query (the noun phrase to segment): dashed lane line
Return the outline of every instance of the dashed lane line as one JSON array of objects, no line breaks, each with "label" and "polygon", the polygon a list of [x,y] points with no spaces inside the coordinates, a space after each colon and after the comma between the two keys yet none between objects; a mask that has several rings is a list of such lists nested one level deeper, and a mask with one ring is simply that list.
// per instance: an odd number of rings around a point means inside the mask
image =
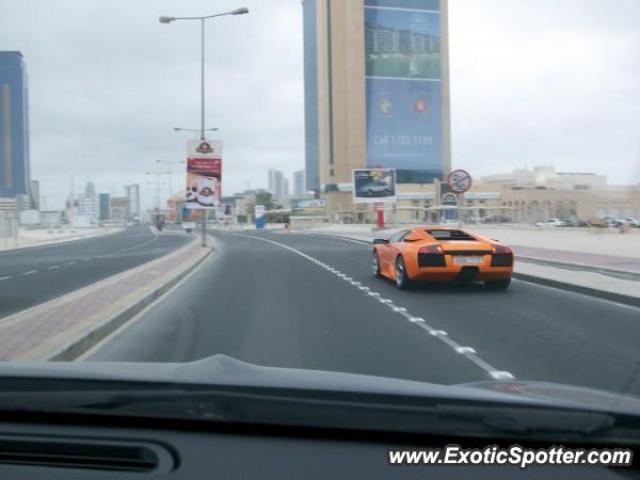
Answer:
[{"label": "dashed lane line", "polygon": [[38,273],[38,270],[30,270],[32,271],[23,272],[21,275],[25,276],[30,275],[37,273]]},{"label": "dashed lane line", "polygon": [[[390,307],[393,312],[397,313],[413,324],[423,329],[428,333],[451,348],[455,353],[461,355],[481,369],[491,378],[495,380],[507,381],[511,381],[515,380],[514,375],[508,371],[498,369],[481,358],[473,347],[460,345],[455,340],[451,339],[446,331],[436,329],[430,326],[423,318],[414,316],[404,307],[397,305],[390,299],[382,298],[380,293],[373,291],[368,287],[360,285],[353,285],[367,295],[375,298],[381,303]],[[354,283],[352,279],[336,269],[324,263],[313,257],[285,244],[261,237],[241,234],[233,234],[236,235],[254,239],[275,245],[290,251],[304,258],[317,265],[341,279],[350,284]]]}]

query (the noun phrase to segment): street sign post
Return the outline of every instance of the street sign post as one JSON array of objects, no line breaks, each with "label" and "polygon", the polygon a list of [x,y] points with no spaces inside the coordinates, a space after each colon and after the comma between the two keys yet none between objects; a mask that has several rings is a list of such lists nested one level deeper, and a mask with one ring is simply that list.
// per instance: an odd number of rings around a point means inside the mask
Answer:
[{"label": "street sign post", "polygon": [[462,226],[462,208],[464,200],[464,193],[470,189],[472,185],[471,175],[465,170],[461,169],[451,171],[447,178],[447,183],[451,191],[456,194],[457,198],[458,222],[459,226]]}]

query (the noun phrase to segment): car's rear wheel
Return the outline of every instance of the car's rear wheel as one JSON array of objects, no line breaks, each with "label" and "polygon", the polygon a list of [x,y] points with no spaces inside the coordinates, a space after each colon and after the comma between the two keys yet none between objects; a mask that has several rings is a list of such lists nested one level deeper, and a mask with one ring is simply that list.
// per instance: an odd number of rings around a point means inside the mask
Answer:
[{"label": "car's rear wheel", "polygon": [[398,289],[404,290],[410,287],[411,281],[408,276],[406,271],[406,267],[402,256],[398,256],[396,260],[396,270],[395,268],[396,276],[396,284]]},{"label": "car's rear wheel", "polygon": [[503,290],[508,288],[510,284],[512,278],[508,278],[506,279],[491,281],[486,281],[484,282],[486,287],[495,290]]},{"label": "car's rear wheel", "polygon": [[372,272],[375,276],[379,277],[381,276],[380,269],[380,265],[379,258],[378,254],[376,250],[373,250],[371,258],[371,268]]}]

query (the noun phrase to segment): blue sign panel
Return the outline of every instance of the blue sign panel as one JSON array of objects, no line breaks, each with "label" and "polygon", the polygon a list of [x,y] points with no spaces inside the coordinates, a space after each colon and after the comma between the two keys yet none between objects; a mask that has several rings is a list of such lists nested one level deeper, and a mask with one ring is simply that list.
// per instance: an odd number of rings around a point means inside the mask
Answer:
[{"label": "blue sign panel", "polygon": [[401,1],[394,2],[392,7],[370,0],[365,5],[366,86],[367,118],[367,164],[369,168],[381,167],[397,169],[398,183],[427,182],[436,177],[442,178],[443,167],[442,148],[442,122],[440,28],[439,3],[432,0],[411,0],[407,6]]}]

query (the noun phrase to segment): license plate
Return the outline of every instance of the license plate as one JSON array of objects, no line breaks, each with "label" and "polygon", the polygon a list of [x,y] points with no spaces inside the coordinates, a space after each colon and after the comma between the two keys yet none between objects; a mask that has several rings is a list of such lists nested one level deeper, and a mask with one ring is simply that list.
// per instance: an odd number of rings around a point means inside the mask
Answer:
[{"label": "license plate", "polygon": [[483,262],[483,257],[481,256],[453,256],[453,263],[459,265],[468,265],[470,264],[475,265],[482,264]]}]

